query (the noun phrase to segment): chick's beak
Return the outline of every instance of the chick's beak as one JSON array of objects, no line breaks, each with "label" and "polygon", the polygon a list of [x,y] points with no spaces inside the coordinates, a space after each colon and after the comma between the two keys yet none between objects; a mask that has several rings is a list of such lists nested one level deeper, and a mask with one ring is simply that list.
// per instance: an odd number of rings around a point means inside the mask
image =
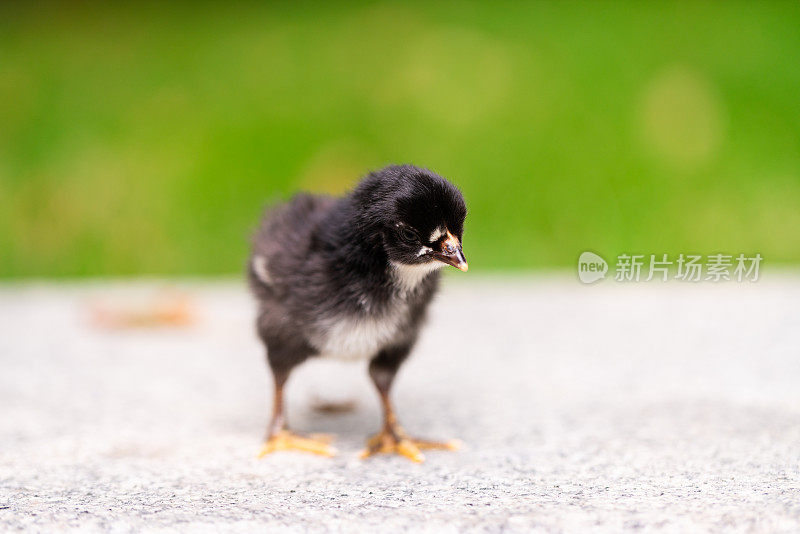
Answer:
[{"label": "chick's beak", "polygon": [[441,243],[441,250],[433,253],[434,258],[449,265],[453,266],[464,272],[468,271],[468,265],[463,253],[461,244],[458,239],[448,231],[445,238]]}]

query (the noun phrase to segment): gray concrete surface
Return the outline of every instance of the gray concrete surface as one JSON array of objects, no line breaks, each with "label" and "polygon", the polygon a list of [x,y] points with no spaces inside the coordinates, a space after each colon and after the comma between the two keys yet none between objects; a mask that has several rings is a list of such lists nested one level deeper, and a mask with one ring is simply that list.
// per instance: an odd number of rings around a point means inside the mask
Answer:
[{"label": "gray concrete surface", "polygon": [[[488,279],[471,274],[451,278],[437,302],[428,329],[413,358],[402,371],[395,392],[400,417],[410,434],[464,440],[464,451],[431,453],[423,466],[388,455],[363,461],[356,457],[365,437],[379,426],[378,405],[361,364],[308,364],[289,383],[290,420],[299,431],[335,433],[340,455],[333,460],[287,452],[258,460],[256,456],[269,411],[270,384],[260,348],[251,331],[252,302],[236,283],[185,283],[180,286],[193,296],[201,320],[187,329],[108,331],[91,326],[86,307],[97,299],[126,299],[165,285],[161,283],[3,286],[0,299],[0,529],[135,531],[341,531],[386,532],[406,529],[420,532],[505,531],[583,532],[656,531],[796,532],[800,530],[800,278],[766,276],[756,284],[621,284],[610,281],[587,287],[568,277]],[[322,415],[310,407],[320,400],[356,400],[354,412]]]}]

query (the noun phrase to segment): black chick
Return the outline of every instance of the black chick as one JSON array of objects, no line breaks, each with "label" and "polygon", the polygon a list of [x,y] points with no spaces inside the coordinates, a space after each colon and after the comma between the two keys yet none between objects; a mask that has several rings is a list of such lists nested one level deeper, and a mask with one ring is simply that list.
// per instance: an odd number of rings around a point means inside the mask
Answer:
[{"label": "black chick", "polygon": [[259,304],[256,330],[267,348],[267,358],[275,380],[273,416],[262,455],[275,451],[292,449],[331,455],[335,452],[326,442],[295,435],[288,430],[283,407],[283,387],[292,369],[308,358],[318,356],[356,360],[369,359],[369,372],[383,403],[384,421],[383,430],[370,440],[362,458],[378,452],[396,452],[418,462],[424,459],[419,449],[455,449],[455,442],[439,443],[408,438],[396,421],[388,394],[396,373],[415,343],[428,306],[438,286],[439,271],[446,263],[466,272],[467,268],[461,245],[466,208],[461,192],[444,178],[428,170],[410,165],[396,165],[368,174],[351,193],[341,198],[301,194],[266,213],[256,234],[248,271],[250,284]]}]

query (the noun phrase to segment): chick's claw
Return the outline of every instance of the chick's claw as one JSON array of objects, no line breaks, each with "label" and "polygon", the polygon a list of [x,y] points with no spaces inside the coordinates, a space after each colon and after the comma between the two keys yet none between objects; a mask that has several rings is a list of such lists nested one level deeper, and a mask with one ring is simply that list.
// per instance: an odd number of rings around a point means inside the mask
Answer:
[{"label": "chick's claw", "polygon": [[329,444],[332,438],[331,436],[322,436],[302,437],[287,431],[281,431],[270,437],[264,445],[258,457],[261,458],[268,454],[279,451],[297,451],[306,452],[328,457],[332,457],[337,453],[336,449]]},{"label": "chick's claw", "polygon": [[360,454],[361,459],[380,453],[389,454],[397,454],[405,457],[416,463],[421,463],[426,460],[421,450],[458,450],[462,444],[457,440],[452,440],[445,442],[439,442],[409,438],[402,433],[385,430],[374,436],[368,441],[367,446]]}]

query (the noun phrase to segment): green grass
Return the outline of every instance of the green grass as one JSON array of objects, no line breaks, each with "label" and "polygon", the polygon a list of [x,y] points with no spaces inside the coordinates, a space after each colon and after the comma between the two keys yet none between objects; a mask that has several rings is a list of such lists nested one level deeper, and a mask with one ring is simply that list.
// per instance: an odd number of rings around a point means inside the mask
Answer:
[{"label": "green grass", "polygon": [[227,273],[241,270],[249,234],[264,204],[299,189],[342,191],[367,170],[391,162],[411,162],[433,168],[460,185],[470,206],[464,247],[473,270],[572,266],[580,252],[589,248],[609,257],[623,252],[670,253],[760,252],[768,263],[800,263],[800,7],[799,3],[401,3],[377,4],[186,5],[164,9],[158,5],[1,5],[0,10],[0,277]]}]

